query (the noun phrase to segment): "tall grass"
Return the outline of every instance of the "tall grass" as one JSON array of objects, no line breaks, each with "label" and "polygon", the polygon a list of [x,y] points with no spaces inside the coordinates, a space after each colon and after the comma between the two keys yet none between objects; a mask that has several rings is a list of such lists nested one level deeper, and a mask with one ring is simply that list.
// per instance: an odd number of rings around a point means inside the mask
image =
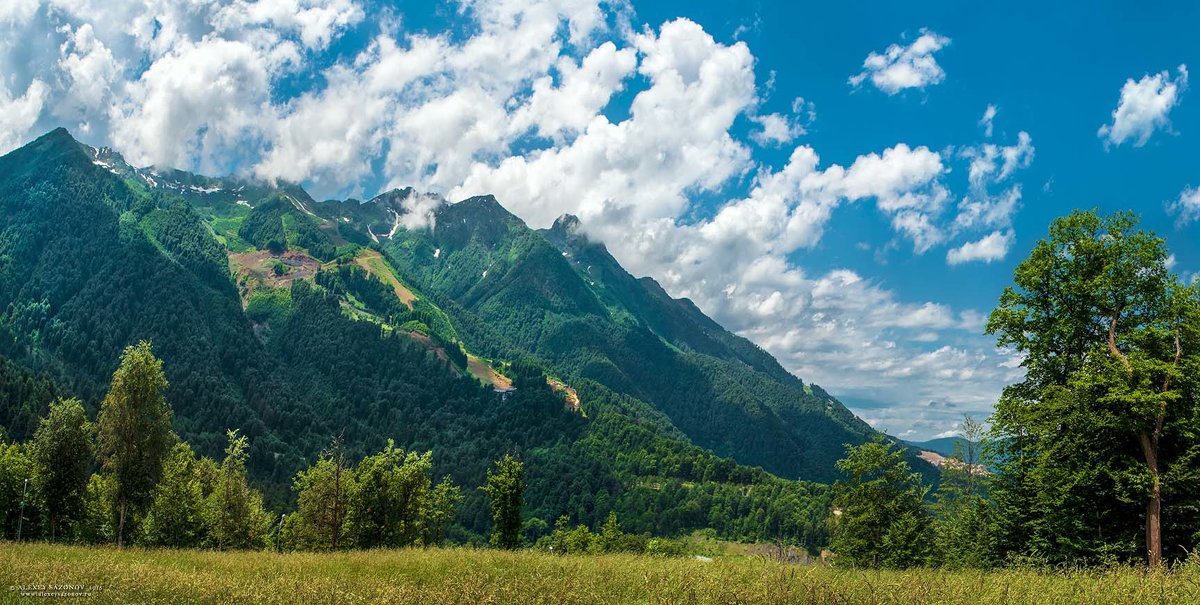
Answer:
[{"label": "tall grass", "polygon": [[4,602],[34,602],[9,587],[21,585],[97,585],[104,589],[80,603],[326,603],[599,604],[622,603],[685,604],[975,604],[1026,603],[1041,604],[1086,603],[1091,604],[1200,603],[1200,566],[1187,565],[1159,573],[1126,567],[1101,570],[1046,572],[1018,569],[991,572],[930,570],[870,571],[791,566],[751,557],[720,558],[711,562],[626,555],[560,556],[530,552],[506,552],[458,548],[352,552],[330,554],[184,551],[2,544],[0,554],[0,599]]}]

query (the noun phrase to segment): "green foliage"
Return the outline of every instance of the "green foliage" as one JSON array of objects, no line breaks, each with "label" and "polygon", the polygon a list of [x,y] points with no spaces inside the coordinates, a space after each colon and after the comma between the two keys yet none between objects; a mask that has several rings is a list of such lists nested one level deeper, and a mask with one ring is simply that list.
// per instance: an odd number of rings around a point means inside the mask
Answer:
[{"label": "green foliage", "polygon": [[315,464],[297,474],[293,487],[297,495],[297,511],[287,517],[285,539],[291,547],[300,549],[335,550],[350,546],[345,539],[347,520],[351,495],[357,490],[353,470],[349,465],[341,441],[337,440],[323,452]]},{"label": "green foliage", "polygon": [[963,439],[956,444],[955,453],[941,465],[942,475],[933,510],[935,518],[935,560],[950,569],[973,568],[989,568],[998,564],[996,537],[997,510],[987,495],[987,488],[992,478],[982,464],[981,440],[984,435],[982,425],[967,415],[962,424]]},{"label": "green foliage", "polygon": [[[4,427],[9,438],[22,441],[32,435],[40,421],[40,417],[55,398],[58,391],[54,383],[48,375],[34,373],[14,363],[10,359],[0,356],[0,400],[6,403],[0,407],[0,427]],[[0,326],[0,343],[5,339],[4,329]]]},{"label": "green foliage", "polygon": [[431,491],[421,512],[424,519],[424,529],[423,544],[428,545],[441,545],[445,539],[446,529],[454,520],[463,501],[461,489],[451,481],[449,477],[445,477]]},{"label": "green foliage", "polygon": [[647,534],[631,534],[622,531],[615,512],[610,512],[604,523],[594,531],[581,524],[571,528],[569,517],[564,515],[558,519],[552,532],[537,541],[535,548],[558,554],[590,554],[623,552],[636,553],[665,554],[664,544],[657,543],[650,547],[654,540]]},{"label": "green foliage", "polygon": [[839,563],[865,567],[904,568],[922,564],[927,560],[931,540],[929,519],[923,503],[926,492],[919,475],[912,473],[899,448],[881,437],[859,446],[848,446],[846,457],[838,462],[838,469],[848,477],[834,485],[834,519],[831,545]]},{"label": "green foliage", "polygon": [[524,504],[525,481],[523,462],[508,454],[496,462],[494,471],[489,470],[487,477],[487,484],[482,488],[488,496],[491,504],[493,527],[490,540],[492,545],[502,548],[511,549],[519,547],[523,543],[522,528],[522,511]]},{"label": "green foliage", "polygon": [[409,546],[420,542],[425,532],[424,510],[428,505],[432,489],[431,483],[432,455],[429,451],[422,455],[397,449],[391,439],[381,452],[365,458],[356,467],[349,497],[349,505],[347,517],[348,535],[359,547],[368,548]]},{"label": "green foliage", "polygon": [[248,300],[246,306],[246,317],[256,323],[274,326],[282,324],[287,318],[291,310],[292,302],[290,288],[275,288],[255,291]]},{"label": "green foliage", "polygon": [[247,481],[246,462],[248,455],[248,443],[246,437],[239,435],[235,429],[228,432],[228,444],[224,459],[216,473],[214,485],[206,500],[205,506],[208,519],[208,541],[218,549],[249,549],[264,548],[267,544],[267,533],[273,517],[263,509],[262,494],[250,488]]},{"label": "green foliage", "polygon": [[[24,537],[37,534],[41,500],[37,491],[36,465],[22,445],[0,439],[0,513],[4,537],[11,540],[16,538],[19,524]],[[24,523],[19,522],[23,513],[25,518]]]},{"label": "green foliage", "polygon": [[172,412],[162,393],[169,386],[162,370],[162,361],[154,356],[150,343],[143,341],[137,345],[127,347],[121,359],[121,364],[113,376],[112,387],[102,403],[98,420],[97,452],[105,470],[115,477],[119,520],[117,534],[118,545],[123,544],[123,529],[131,507],[139,507],[149,502],[153,488],[161,476],[163,463],[172,441],[171,424]]},{"label": "green foliage", "polygon": [[95,544],[110,543],[117,538],[118,520],[116,514],[116,496],[117,488],[115,476],[95,473],[90,476],[86,490],[84,519],[79,523],[79,537],[83,542]]},{"label": "green foliage", "polygon": [[211,490],[215,477],[215,467],[207,470],[213,475],[206,478],[202,475],[205,463],[211,466],[211,459],[198,460],[188,443],[180,442],[173,446],[164,462],[162,477],[154,488],[151,503],[142,526],[142,541],[149,545],[177,548],[196,547],[202,544],[206,535],[205,502],[206,493],[205,484]]},{"label": "green foliage", "polygon": [[203,220],[189,204],[181,199],[156,198],[153,208],[141,220],[149,238],[164,249],[171,258],[189,270],[214,283],[228,281],[227,259],[224,248],[212,237],[211,232]]},{"label": "green foliage", "polygon": [[49,540],[54,541],[69,533],[71,526],[81,518],[89,475],[88,471],[92,460],[94,427],[88,420],[82,403],[75,398],[52,403],[47,417],[41,421],[28,448],[37,478],[38,490],[45,502]]},{"label": "green foliage", "polygon": [[288,240],[284,231],[283,216],[289,204],[279,197],[275,197],[256,206],[244,220],[238,230],[238,236],[242,239],[260,249],[265,249],[277,254],[287,249]]},{"label": "green foliage", "polygon": [[1052,223],[1049,237],[1039,242],[1014,273],[1015,287],[1006,288],[988,322],[988,333],[997,335],[998,343],[1023,353],[1026,379],[1005,389],[991,422],[997,438],[1005,444],[997,467],[1001,476],[992,489],[1001,512],[1001,548],[1008,553],[1039,556],[1048,562],[1132,560],[1139,558],[1137,543],[1143,543],[1142,555],[1155,565],[1164,547],[1169,558],[1184,557],[1200,520],[1200,484],[1196,368],[1200,362],[1200,295],[1169,272],[1164,240],[1137,228],[1137,219],[1129,212],[1102,217],[1093,212],[1077,211]]},{"label": "green foliage", "polygon": [[268,250],[277,254],[292,247],[304,249],[313,257],[323,261],[333,260],[338,255],[335,243],[327,233],[322,229],[318,220],[298,209],[290,193],[276,193],[254,207],[238,229],[238,237],[260,249]]}]

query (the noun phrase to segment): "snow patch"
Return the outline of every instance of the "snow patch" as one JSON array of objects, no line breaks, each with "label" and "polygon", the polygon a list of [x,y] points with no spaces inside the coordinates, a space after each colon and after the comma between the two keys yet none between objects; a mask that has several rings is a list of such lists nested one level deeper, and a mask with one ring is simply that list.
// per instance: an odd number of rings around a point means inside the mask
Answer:
[{"label": "snow patch", "polygon": [[435,250],[433,255],[435,259],[440,257],[440,248],[438,248],[436,249]]},{"label": "snow patch", "polygon": [[242,199],[238,199],[237,201],[236,199],[236,204],[241,205],[247,207],[251,207],[250,203],[247,201]]}]

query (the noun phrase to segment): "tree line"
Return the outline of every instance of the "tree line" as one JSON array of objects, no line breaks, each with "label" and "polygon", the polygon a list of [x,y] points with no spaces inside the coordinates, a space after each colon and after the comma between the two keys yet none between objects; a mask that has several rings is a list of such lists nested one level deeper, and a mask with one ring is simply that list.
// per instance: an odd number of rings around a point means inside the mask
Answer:
[{"label": "tree line", "polygon": [[968,443],[984,442],[943,466],[940,490],[932,497],[891,444],[878,441],[851,448],[838,466],[847,478],[835,484],[832,548],[842,560],[858,565],[894,567],[928,564],[991,566],[1014,561],[1080,565],[1143,562],[1152,567],[1187,558],[1200,541],[1200,289],[1171,271],[1173,263],[1162,238],[1138,228],[1138,219],[1128,211],[1103,217],[1094,211],[1079,211],[1053,221],[1048,235],[1015,270],[1014,285],[1004,290],[985,330],[1023,361],[1024,379],[1003,389],[986,433],[974,422],[964,423]]},{"label": "tree line", "polygon": [[[89,419],[82,403],[75,398],[55,400],[25,444],[0,439],[0,510],[5,538],[40,540],[227,549],[278,548],[316,550],[440,545],[464,498],[459,487],[447,477],[434,484],[432,453],[405,452],[389,440],[385,448],[351,465],[338,438],[292,480],[297,508],[288,514],[275,514],[264,507],[262,493],[250,486],[247,475],[248,439],[232,429],[221,462],[198,455],[172,431],[172,411],[163,394],[168,385],[162,365],[147,341],[126,348],[95,422]],[[494,526],[492,544],[507,548],[520,546],[524,484],[522,462],[506,455],[489,474],[484,489],[492,503]]]}]

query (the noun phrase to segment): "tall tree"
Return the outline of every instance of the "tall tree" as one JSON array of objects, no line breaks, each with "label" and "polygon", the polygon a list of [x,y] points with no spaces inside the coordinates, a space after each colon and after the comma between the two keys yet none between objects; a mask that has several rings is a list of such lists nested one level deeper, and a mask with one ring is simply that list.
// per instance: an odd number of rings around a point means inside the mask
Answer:
[{"label": "tall tree", "polygon": [[483,488],[490,500],[492,513],[493,527],[491,542],[494,546],[507,549],[515,549],[522,544],[522,519],[523,497],[525,487],[523,463],[511,454],[507,454],[495,463],[495,469],[489,469],[487,476],[487,484]]},{"label": "tall tree", "polygon": [[841,561],[857,566],[903,568],[923,563],[928,552],[930,520],[922,502],[926,492],[918,473],[913,473],[903,457],[903,450],[881,437],[861,445],[847,447],[847,456],[837,462],[837,467],[847,478],[834,484],[834,523],[831,547]]},{"label": "tall tree", "polygon": [[247,480],[246,462],[248,457],[248,440],[234,429],[227,432],[228,442],[224,458],[217,472],[216,481],[208,500],[209,522],[209,539],[219,549],[251,549],[265,547],[267,534],[272,518],[263,508],[261,494],[249,487]]},{"label": "tall tree", "polygon": [[102,403],[98,420],[98,453],[104,469],[115,477],[116,485],[115,498],[118,518],[117,537],[118,546],[123,546],[125,525],[133,507],[140,507],[150,500],[153,488],[161,476],[163,461],[175,440],[171,430],[172,412],[162,393],[168,386],[161,361],[155,357],[150,342],[142,341],[125,349],[120,364],[113,377],[110,389]]},{"label": "tall tree", "polygon": [[[998,343],[1024,354],[1025,380],[1005,388],[992,421],[996,435],[1007,443],[1002,471],[1015,477],[997,483],[1001,503],[1024,497],[1029,513],[1014,533],[1024,536],[1025,547],[1064,558],[1105,556],[1133,539],[1133,522],[1143,527],[1143,552],[1149,565],[1159,566],[1163,561],[1162,511],[1168,492],[1182,498],[1194,486],[1197,424],[1195,377],[1184,369],[1196,366],[1200,343],[1200,298],[1195,290],[1170,273],[1164,240],[1137,228],[1137,218],[1129,212],[1102,217],[1095,212],[1077,211],[1053,222],[1049,234],[1015,270],[1015,286],[1005,289],[987,324],[987,332],[998,336]],[[1141,500],[1143,514],[1137,515],[1127,504]]]},{"label": "tall tree", "polygon": [[451,481],[449,477],[446,477],[431,490],[423,514],[425,522],[423,544],[433,546],[441,544],[445,540],[446,527],[455,519],[457,512],[463,501],[463,496],[460,488]]},{"label": "tall tree", "polygon": [[349,467],[340,438],[334,440],[313,466],[298,473],[294,481],[293,489],[297,492],[297,512],[287,517],[289,540],[293,545],[305,548],[328,549],[335,550],[346,546],[344,539],[349,507],[349,495],[355,490],[353,469]]},{"label": "tall tree", "polygon": [[82,404],[77,398],[55,401],[50,406],[48,415],[40,421],[29,447],[30,455],[35,465],[39,490],[45,501],[50,541],[57,539],[64,523],[70,523],[78,519],[83,511],[83,503],[89,477],[89,466],[92,462],[94,426],[88,420]]},{"label": "tall tree", "polygon": [[985,492],[990,475],[981,462],[982,439],[985,435],[983,426],[970,416],[966,416],[961,424],[963,440],[956,444],[954,453],[941,464],[941,477],[934,506],[937,553],[941,563],[948,567],[984,568],[993,565],[995,549],[993,529],[996,521],[995,508]]}]

